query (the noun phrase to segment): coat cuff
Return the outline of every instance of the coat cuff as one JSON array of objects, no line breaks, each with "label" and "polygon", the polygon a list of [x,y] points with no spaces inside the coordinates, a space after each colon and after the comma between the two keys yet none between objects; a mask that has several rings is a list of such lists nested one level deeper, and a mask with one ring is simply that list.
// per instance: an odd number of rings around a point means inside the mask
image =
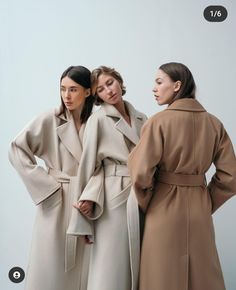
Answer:
[{"label": "coat cuff", "polygon": [[85,217],[91,220],[95,220],[99,218],[102,214],[104,209],[104,175],[103,168],[101,168],[97,175],[92,176],[89,181],[82,193],[79,199],[79,201],[84,201],[86,200],[91,201],[95,203],[95,207],[93,213],[94,214],[90,217]]}]

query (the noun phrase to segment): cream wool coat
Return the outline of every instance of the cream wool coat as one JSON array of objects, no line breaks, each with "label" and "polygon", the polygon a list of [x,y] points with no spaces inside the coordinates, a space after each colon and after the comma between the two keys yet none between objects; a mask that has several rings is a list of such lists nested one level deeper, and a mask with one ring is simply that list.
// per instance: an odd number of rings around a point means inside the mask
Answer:
[{"label": "cream wool coat", "polygon": [[[224,282],[216,249],[212,215],[222,204],[236,193],[236,160],[232,144],[221,122],[214,116],[206,112],[197,100],[189,99],[180,99],[171,104],[167,109],[151,117],[143,128],[140,141],[129,156],[128,163],[139,205],[146,212],[146,216],[141,256],[140,281],[140,290],[225,290]],[[208,185],[206,185],[204,175],[213,162],[216,168],[216,172]],[[142,190],[152,186],[154,181],[154,191]]]},{"label": "cream wool coat", "polygon": [[[85,126],[83,124],[78,135],[72,116],[66,110],[66,115],[62,114],[60,109],[55,111],[44,113],[32,121],[15,139],[12,143],[9,152],[9,157],[12,164],[18,172],[26,186],[34,202],[37,206],[37,213],[33,231],[33,236],[31,249],[29,263],[26,275],[26,290],[86,290],[89,255],[90,248],[84,242],[81,238],[71,237],[65,236],[71,213],[74,188],[78,181],[77,172],[82,151],[82,137]],[[45,161],[46,169],[38,165],[36,161],[35,156]]]},{"label": "cream wool coat", "polygon": [[91,257],[88,284],[88,290],[137,290],[139,263],[140,244],[139,229],[139,216],[137,202],[134,195],[130,195],[131,183],[129,173],[127,167],[127,158],[130,151],[138,141],[141,127],[146,119],[145,115],[136,111],[128,102],[125,102],[130,114],[132,129],[115,108],[115,107],[106,103],[102,104],[101,108],[90,117],[87,123],[84,135],[83,151],[79,171],[80,180],[78,192],[78,200],[93,200],[96,204],[93,220],[88,220],[81,215],[78,210],[74,209],[70,224],[68,231],[68,235],[79,235],[88,234],[93,236],[94,240]]}]

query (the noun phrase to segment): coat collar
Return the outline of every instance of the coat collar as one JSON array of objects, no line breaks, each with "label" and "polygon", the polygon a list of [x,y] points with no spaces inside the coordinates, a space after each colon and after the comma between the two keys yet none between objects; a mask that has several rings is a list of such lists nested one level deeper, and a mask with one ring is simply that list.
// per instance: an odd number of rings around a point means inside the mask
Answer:
[{"label": "coat collar", "polygon": [[125,105],[129,112],[131,121],[131,128],[129,125],[124,119],[117,109],[112,105],[105,103],[101,104],[101,109],[103,109],[106,115],[107,116],[116,119],[115,126],[115,128],[119,131],[130,140],[133,144],[137,144],[139,140],[139,133],[142,125],[144,121],[144,118],[142,114],[135,110],[135,109],[129,102],[125,101]]},{"label": "coat collar", "polygon": [[185,98],[181,99],[179,99],[175,101],[165,109],[168,110],[174,110],[187,111],[200,112],[204,112],[206,111],[204,107],[195,99]]},{"label": "coat collar", "polygon": [[61,106],[60,108],[55,110],[55,114],[58,118],[62,120],[63,121],[59,123],[61,124],[56,128],[57,134],[59,137],[61,141],[67,149],[75,158],[79,163],[82,153],[82,134],[84,129],[84,125],[83,123],[80,129],[79,136],[73,119],[73,118],[71,114],[67,109],[63,114]]}]

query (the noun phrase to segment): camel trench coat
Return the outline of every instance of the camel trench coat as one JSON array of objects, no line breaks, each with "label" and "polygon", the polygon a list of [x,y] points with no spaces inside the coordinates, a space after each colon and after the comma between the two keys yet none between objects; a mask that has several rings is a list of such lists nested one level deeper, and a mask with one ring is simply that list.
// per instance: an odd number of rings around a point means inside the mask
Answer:
[{"label": "camel trench coat", "polygon": [[88,290],[137,290],[139,263],[140,245],[139,238],[139,215],[137,202],[134,195],[130,194],[131,182],[127,166],[127,158],[130,151],[137,143],[139,139],[140,130],[146,119],[145,115],[135,110],[131,104],[125,102],[131,118],[131,128],[128,124],[122,117],[115,107],[106,103],[102,104],[100,109],[91,116],[87,122],[84,135],[83,152],[79,169],[80,185],[78,200],[92,200],[96,204],[93,218],[89,220],[85,218],[75,209],[73,213],[68,231],[68,235],[79,235],[88,234],[93,236],[94,242],[92,247],[88,283]]},{"label": "camel trench coat", "polygon": [[[216,248],[212,215],[222,204],[236,193],[236,160],[232,144],[221,122],[214,116],[208,113],[197,100],[184,98],[174,101],[167,109],[151,117],[143,128],[140,141],[129,156],[128,165],[139,205],[146,212],[146,216],[141,256],[140,279],[140,290],[225,290],[224,282]],[[210,183],[206,186],[205,174],[213,162],[217,169]]]},{"label": "camel trench coat", "polygon": [[[24,128],[11,144],[9,152],[9,159],[21,177],[37,208],[36,218],[33,230],[33,235],[29,261],[26,277],[26,290],[86,290],[87,277],[89,260],[89,246],[85,245],[81,238],[65,236],[71,213],[74,188],[78,181],[77,173],[80,159],[82,152],[82,138],[85,125],[82,126],[78,134],[71,114],[66,109],[66,113],[62,113],[61,108],[43,114],[36,118]],[[45,168],[37,164],[35,156],[43,160],[45,164]]]}]

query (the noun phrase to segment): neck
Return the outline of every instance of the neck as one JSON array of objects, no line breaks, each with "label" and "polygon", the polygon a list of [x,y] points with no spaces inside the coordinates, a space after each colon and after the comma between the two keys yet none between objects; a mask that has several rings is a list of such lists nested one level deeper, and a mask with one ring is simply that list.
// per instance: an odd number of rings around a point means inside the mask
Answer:
[{"label": "neck", "polygon": [[131,126],[131,121],[129,112],[125,105],[124,101],[122,99],[121,102],[118,103],[113,106],[119,111],[119,112],[127,123]]},{"label": "neck", "polygon": [[73,110],[69,112],[71,113],[74,120],[76,124],[80,124],[81,123],[80,119],[81,115],[84,105],[84,103],[82,103],[79,107],[74,110]]},{"label": "neck", "polygon": [[123,117],[129,116],[129,113],[125,106],[125,104],[123,100],[120,101],[120,102],[114,105],[114,106],[119,112]]}]

